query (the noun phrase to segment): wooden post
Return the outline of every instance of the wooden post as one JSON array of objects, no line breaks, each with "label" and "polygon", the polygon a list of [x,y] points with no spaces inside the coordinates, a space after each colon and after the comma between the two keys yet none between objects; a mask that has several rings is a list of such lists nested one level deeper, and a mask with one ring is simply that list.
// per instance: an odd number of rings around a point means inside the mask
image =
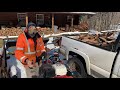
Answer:
[{"label": "wooden post", "polygon": [[26,28],[28,24],[28,14],[26,12]]},{"label": "wooden post", "polygon": [[73,31],[73,21],[74,19],[72,14],[71,23],[71,27]]},{"label": "wooden post", "polygon": [[54,14],[52,14],[52,30],[54,33]]}]

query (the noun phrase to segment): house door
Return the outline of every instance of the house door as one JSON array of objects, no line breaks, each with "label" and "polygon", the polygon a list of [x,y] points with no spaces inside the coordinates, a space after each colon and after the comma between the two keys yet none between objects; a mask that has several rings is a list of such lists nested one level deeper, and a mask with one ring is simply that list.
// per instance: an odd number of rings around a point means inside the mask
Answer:
[{"label": "house door", "polygon": [[44,23],[44,14],[36,14],[36,22],[38,26],[41,25],[45,24]]},{"label": "house door", "polygon": [[25,27],[26,25],[26,13],[17,13],[18,25],[22,27]]}]

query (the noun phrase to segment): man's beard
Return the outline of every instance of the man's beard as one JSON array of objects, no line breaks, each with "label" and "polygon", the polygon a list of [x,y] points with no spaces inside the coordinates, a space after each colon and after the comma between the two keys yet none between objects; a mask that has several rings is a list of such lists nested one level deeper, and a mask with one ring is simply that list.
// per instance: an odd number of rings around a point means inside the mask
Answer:
[{"label": "man's beard", "polygon": [[32,38],[37,34],[35,33],[29,34],[30,33],[28,33],[30,37]]}]

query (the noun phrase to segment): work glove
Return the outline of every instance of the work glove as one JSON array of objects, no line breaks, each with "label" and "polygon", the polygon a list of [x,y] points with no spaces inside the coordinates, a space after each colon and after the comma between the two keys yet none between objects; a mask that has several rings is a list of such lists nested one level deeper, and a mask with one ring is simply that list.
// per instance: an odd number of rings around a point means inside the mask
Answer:
[{"label": "work glove", "polygon": [[46,51],[45,53],[44,51],[41,55],[41,56],[38,57],[39,61],[40,60],[46,59],[47,55]]},{"label": "work glove", "polygon": [[44,51],[41,55],[42,59],[46,59],[47,55],[46,51],[45,53]]},{"label": "work glove", "polygon": [[38,63],[39,65],[42,61],[43,62],[47,60],[47,54],[48,53],[44,52],[40,55],[42,56],[37,57],[37,60],[36,60]]}]

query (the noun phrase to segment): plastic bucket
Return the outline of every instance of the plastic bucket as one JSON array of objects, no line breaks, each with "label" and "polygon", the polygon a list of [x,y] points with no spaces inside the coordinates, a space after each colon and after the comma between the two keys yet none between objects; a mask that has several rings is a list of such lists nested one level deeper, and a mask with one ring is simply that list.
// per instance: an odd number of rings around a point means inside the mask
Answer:
[{"label": "plastic bucket", "polygon": [[58,26],[54,25],[54,32],[56,33],[58,30]]}]

